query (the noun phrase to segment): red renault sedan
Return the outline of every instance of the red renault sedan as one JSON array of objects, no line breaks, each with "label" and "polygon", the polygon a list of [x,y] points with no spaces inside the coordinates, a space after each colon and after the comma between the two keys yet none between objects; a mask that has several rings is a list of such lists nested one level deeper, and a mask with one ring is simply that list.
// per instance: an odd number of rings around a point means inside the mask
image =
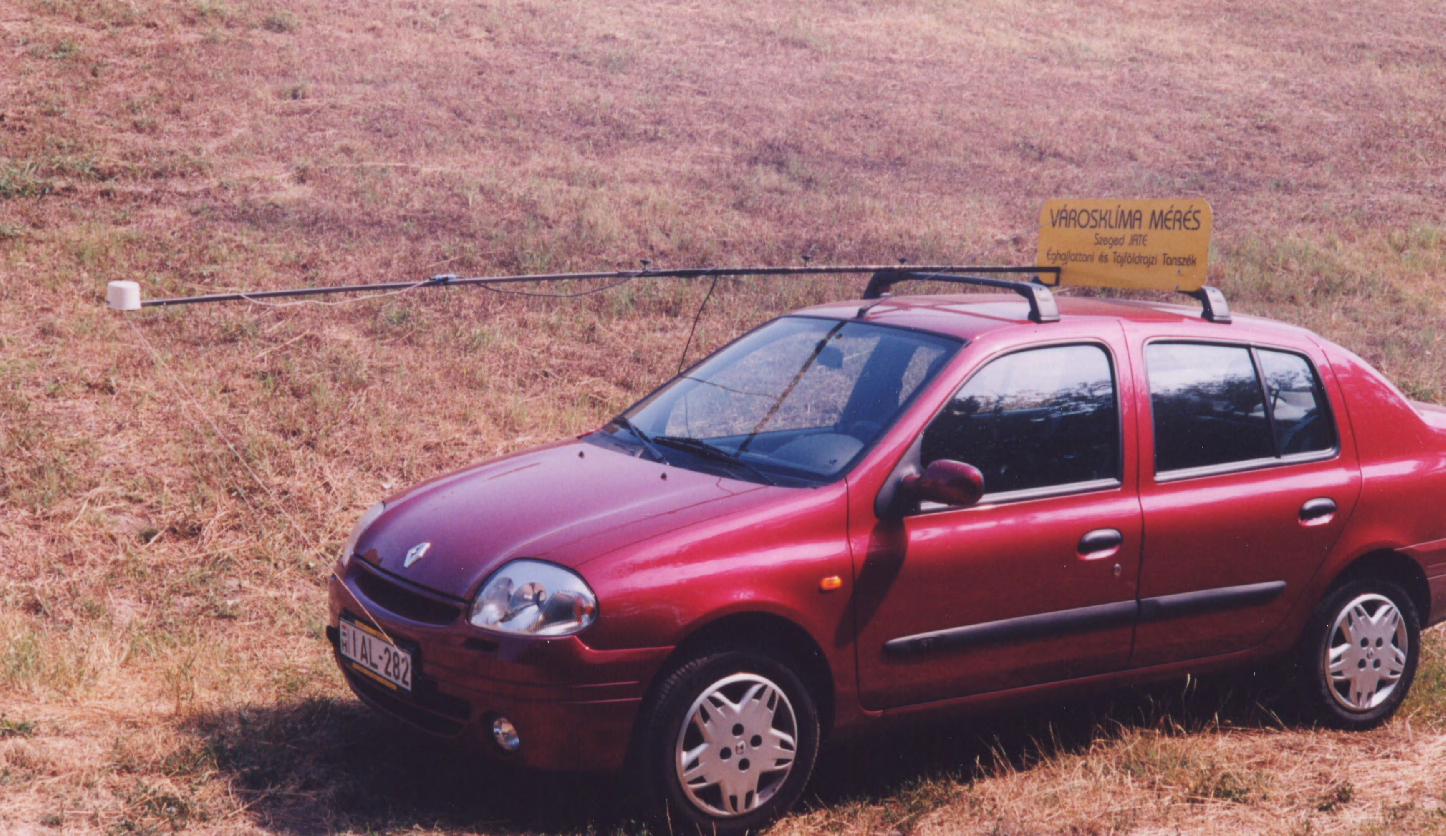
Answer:
[{"label": "red renault sedan", "polygon": [[1358,357],[1308,331],[1275,322],[1162,304],[1063,298],[1049,316],[1016,295],[899,296],[824,305],[769,321],[692,367],[596,432],[490,461],[421,484],[372,507],[356,525],[330,584],[330,636],[349,685],[371,707],[433,736],[465,737],[518,766],[562,770],[629,770],[651,812],[677,830],[734,833],[756,829],[800,798],[823,738],[925,714],[973,710],[1092,688],[1293,657],[1307,698],[1326,722],[1353,729],[1380,723],[1402,703],[1418,662],[1421,628],[1446,618],[1446,410],[1411,402]]}]

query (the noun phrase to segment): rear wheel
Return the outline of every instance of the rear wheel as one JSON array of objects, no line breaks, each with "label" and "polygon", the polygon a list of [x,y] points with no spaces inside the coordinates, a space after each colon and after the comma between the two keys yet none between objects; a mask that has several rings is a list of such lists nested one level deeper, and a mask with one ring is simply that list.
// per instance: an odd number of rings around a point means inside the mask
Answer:
[{"label": "rear wheel", "polygon": [[1327,723],[1349,729],[1367,729],[1389,718],[1401,704],[1414,677],[1419,655],[1420,627],[1417,611],[1409,595],[1400,586],[1387,581],[1366,579],[1349,582],[1331,591],[1319,604],[1303,637],[1301,667],[1306,676],[1307,699],[1317,715]]},{"label": "rear wheel", "polygon": [[725,650],[697,657],[669,674],[640,714],[640,733],[632,767],[652,817],[663,827],[679,834],[736,834],[760,832],[769,821],[792,806],[800,796],[813,768],[820,736],[815,700],[794,671],[780,660],[751,651]]}]

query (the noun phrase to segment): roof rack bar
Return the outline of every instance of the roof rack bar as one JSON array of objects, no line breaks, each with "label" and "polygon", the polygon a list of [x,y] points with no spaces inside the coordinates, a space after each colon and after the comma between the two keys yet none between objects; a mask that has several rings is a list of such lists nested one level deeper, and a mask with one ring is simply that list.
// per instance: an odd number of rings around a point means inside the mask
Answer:
[{"label": "roof rack bar", "polygon": [[[1039,279],[1042,275],[1053,275],[1054,281],[1047,286],[1058,286],[1061,268],[1057,267],[1023,266],[977,266],[935,267],[912,266],[902,267],[878,268],[871,278],[861,298],[866,299],[876,299],[888,292],[894,284],[911,280],[954,282],[959,283],[963,277],[959,274],[1003,274],[1034,275],[1037,283],[1044,285]],[[1018,282],[1008,282],[1002,286],[1022,284]]]},{"label": "roof rack bar", "polygon": [[1202,286],[1194,291],[1180,291],[1202,303],[1202,318],[1207,321],[1222,324],[1228,324],[1232,322],[1229,306],[1223,294],[1218,288],[1211,286]]},{"label": "roof rack bar", "polygon": [[[894,285],[904,281],[929,281],[980,286],[1007,290],[1017,293],[1028,301],[1030,308],[1030,319],[1038,323],[1058,322],[1059,318],[1058,307],[1047,285],[1037,282],[1027,282],[948,273],[890,269],[874,273],[863,295],[864,299],[881,299]],[[1029,267],[1025,268],[994,268],[987,272],[1028,274],[1051,273],[1058,277],[1058,268]],[[971,272],[985,272],[976,268],[962,268]]]}]

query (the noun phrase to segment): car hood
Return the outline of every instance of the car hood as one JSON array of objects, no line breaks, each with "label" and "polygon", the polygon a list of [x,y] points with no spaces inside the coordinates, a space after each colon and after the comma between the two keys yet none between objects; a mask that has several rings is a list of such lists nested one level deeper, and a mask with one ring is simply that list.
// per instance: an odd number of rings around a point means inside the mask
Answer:
[{"label": "car hood", "polygon": [[[755,496],[783,489],[667,466],[606,447],[575,440],[558,443],[476,465],[417,486],[388,501],[386,510],[368,529],[356,547],[366,560],[409,582],[456,598],[467,598],[490,573],[507,560],[528,556],[575,568],[599,555],[760,500]],[[424,554],[409,567],[403,565],[407,552],[422,543],[430,543]]]}]

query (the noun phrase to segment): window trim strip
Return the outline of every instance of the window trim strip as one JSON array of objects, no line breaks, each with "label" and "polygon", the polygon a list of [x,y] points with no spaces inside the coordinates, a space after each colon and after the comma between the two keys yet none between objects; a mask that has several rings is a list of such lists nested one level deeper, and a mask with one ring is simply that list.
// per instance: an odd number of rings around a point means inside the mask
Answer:
[{"label": "window trim strip", "polygon": [[1262,470],[1291,465],[1331,460],[1340,454],[1339,444],[1326,450],[1295,454],[1278,458],[1261,458],[1159,472],[1155,473],[1155,483],[1159,484],[1204,477],[1236,473],[1251,470]]},{"label": "window trim strip", "polygon": [[989,494],[985,494],[978,504],[964,508],[938,503],[920,503],[919,514],[934,513],[952,510],[965,510],[1001,504],[1071,495],[1120,488],[1123,484],[1121,480],[1114,478],[1103,479]]}]

